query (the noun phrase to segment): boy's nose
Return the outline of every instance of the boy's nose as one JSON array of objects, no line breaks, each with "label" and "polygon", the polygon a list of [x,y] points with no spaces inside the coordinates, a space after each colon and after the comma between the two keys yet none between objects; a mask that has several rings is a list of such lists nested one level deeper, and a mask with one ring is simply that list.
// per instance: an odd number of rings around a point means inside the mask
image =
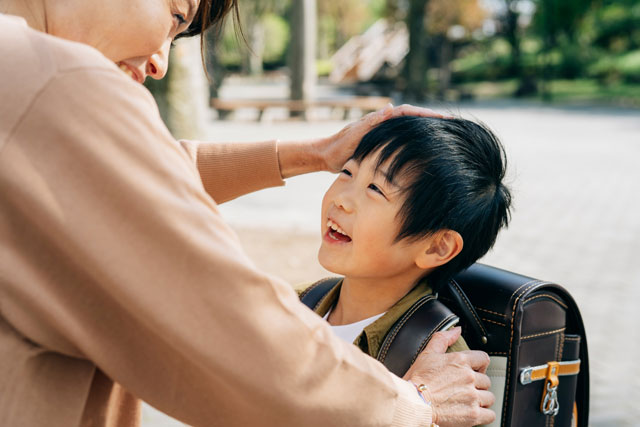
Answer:
[{"label": "boy's nose", "polygon": [[349,197],[344,193],[342,193],[337,195],[334,199],[334,204],[339,208],[343,210],[348,213],[352,212],[353,210],[353,204]]}]

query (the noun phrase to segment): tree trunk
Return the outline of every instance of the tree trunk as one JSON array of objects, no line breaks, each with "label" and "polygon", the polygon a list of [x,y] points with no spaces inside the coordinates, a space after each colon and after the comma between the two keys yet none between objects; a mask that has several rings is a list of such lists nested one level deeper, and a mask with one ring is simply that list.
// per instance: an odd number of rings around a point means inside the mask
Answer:
[{"label": "tree trunk", "polygon": [[[290,66],[291,73],[290,98],[293,100],[309,100],[314,98],[317,78],[316,63],[317,12],[315,0],[294,0],[292,6],[292,28]],[[299,115],[295,113],[291,115]]]},{"label": "tree trunk", "polygon": [[175,46],[170,53],[170,61],[172,72],[168,77],[167,90],[168,118],[166,122],[169,129],[176,139],[198,139],[203,133],[204,124],[208,118],[209,108],[207,84],[204,74],[200,53],[200,38],[177,40]]},{"label": "tree trunk", "polygon": [[265,28],[259,16],[249,34],[249,42],[251,50],[249,58],[249,73],[252,75],[261,75],[263,72],[263,60],[265,44]]},{"label": "tree trunk", "polygon": [[219,98],[219,90],[222,85],[223,81],[226,76],[226,71],[220,60],[217,48],[217,44],[218,38],[215,31],[208,31],[205,33],[206,41],[206,48],[205,57],[206,69],[208,76],[209,98]]},{"label": "tree trunk", "polygon": [[507,1],[507,13],[505,21],[505,35],[511,48],[511,60],[509,68],[509,72],[510,76],[517,77],[521,77],[521,58],[520,39],[518,31],[518,26],[519,14],[513,7],[513,1]]},{"label": "tree trunk", "polygon": [[428,36],[425,26],[426,18],[425,16],[428,0],[409,0],[408,26],[409,30],[409,51],[405,59],[405,64],[403,73],[406,80],[406,84],[404,90],[405,99],[410,102],[423,100],[426,94],[427,86],[427,62]]},{"label": "tree trunk", "polygon": [[439,82],[439,97],[442,101],[446,99],[446,94],[450,87],[451,79],[451,62],[453,58],[453,43],[445,36],[441,38],[440,53]]},{"label": "tree trunk", "polygon": [[555,10],[555,0],[545,0],[542,2],[543,33],[543,56],[541,94],[543,99],[547,101],[552,101],[552,94],[550,86],[553,79],[553,67],[551,62],[552,50],[556,47],[557,37],[556,39],[557,29],[553,14]]},{"label": "tree trunk", "polygon": [[200,38],[176,40],[176,46],[169,51],[169,67],[166,75],[162,80],[146,79],[145,85],[153,95],[158,105],[160,114],[168,129],[176,139],[196,139],[202,135],[204,123],[208,119],[209,109],[208,91],[200,54]]}]

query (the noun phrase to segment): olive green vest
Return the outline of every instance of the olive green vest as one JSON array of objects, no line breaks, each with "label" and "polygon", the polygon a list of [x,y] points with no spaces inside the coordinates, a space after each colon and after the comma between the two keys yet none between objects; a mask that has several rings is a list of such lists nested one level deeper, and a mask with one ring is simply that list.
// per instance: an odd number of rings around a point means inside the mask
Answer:
[{"label": "olive green vest", "polygon": [[[375,358],[377,357],[384,339],[388,332],[399,318],[415,303],[421,298],[425,296],[433,293],[426,280],[423,279],[408,293],[395,304],[382,316],[374,322],[364,328],[363,332],[355,339],[354,344],[364,352]],[[314,311],[321,316],[325,316],[330,309],[335,306],[339,298],[342,281],[340,281],[323,297],[317,305]],[[448,350],[448,352],[464,351],[470,349],[464,340],[461,336]],[[299,295],[307,287],[304,287],[298,291]]]}]

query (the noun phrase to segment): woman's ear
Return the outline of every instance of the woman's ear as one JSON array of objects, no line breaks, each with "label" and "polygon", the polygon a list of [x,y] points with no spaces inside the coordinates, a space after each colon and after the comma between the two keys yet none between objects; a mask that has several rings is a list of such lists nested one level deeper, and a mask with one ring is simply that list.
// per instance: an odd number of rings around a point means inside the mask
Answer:
[{"label": "woman's ear", "polygon": [[422,269],[431,269],[442,265],[448,262],[460,253],[463,247],[463,240],[461,235],[457,231],[447,229],[436,232],[427,240],[427,247],[420,253],[416,259],[416,265]]}]

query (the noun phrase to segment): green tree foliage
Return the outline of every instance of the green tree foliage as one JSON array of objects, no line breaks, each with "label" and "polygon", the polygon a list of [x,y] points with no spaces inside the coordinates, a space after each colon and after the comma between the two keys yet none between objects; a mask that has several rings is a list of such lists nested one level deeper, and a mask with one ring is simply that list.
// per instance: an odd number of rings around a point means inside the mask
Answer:
[{"label": "green tree foliage", "polygon": [[264,47],[263,60],[265,64],[273,64],[280,65],[284,64],[288,45],[290,41],[290,29],[286,20],[281,16],[274,13],[269,13],[264,16],[262,20],[263,22],[265,38],[266,42]]},{"label": "green tree foliage", "polygon": [[[578,32],[587,14],[595,4],[595,0],[536,0],[537,9],[534,21],[534,27],[543,42],[543,59],[542,70],[543,80],[547,81],[556,77],[575,78],[580,75],[585,66],[586,59],[579,47]],[[553,51],[560,51],[560,58],[557,65],[553,64]]]},{"label": "green tree foliage", "polygon": [[332,1],[322,0],[317,2],[318,8],[318,50],[320,58],[327,58],[344,44],[352,37],[360,34],[377,19],[383,14],[385,7],[384,0],[348,0]]},{"label": "green tree foliage", "polygon": [[640,81],[640,65],[637,60],[638,55],[635,51],[640,48],[640,0],[538,0],[533,29],[543,42],[543,52],[546,59],[544,69],[546,78],[573,78],[589,76],[596,77],[605,83],[617,80]]},{"label": "green tree foliage", "polygon": [[575,42],[580,25],[594,4],[596,0],[536,0],[537,9],[534,22],[534,26],[542,37],[552,46],[557,44],[560,37],[565,37],[568,42]]},{"label": "green tree foliage", "polygon": [[286,48],[289,38],[289,29],[284,17],[290,6],[290,1],[266,0],[246,0],[239,2],[240,21],[243,32],[239,33],[236,23],[231,20],[227,21],[217,48],[218,61],[223,64],[226,68],[237,69],[249,74],[258,74],[262,72],[264,61],[284,63]]},{"label": "green tree foliage", "polygon": [[[386,15],[393,19],[401,19],[406,21],[409,32],[409,51],[406,58],[403,73],[404,81],[401,85],[405,95],[410,101],[423,99],[428,93],[427,68],[438,68],[438,92],[441,97],[448,87],[450,78],[450,63],[455,55],[453,42],[457,40],[468,39],[472,32],[481,27],[486,15],[479,0],[387,0]],[[433,63],[428,63],[430,57]]]},{"label": "green tree foliage", "polygon": [[585,39],[588,39],[593,58],[587,69],[587,75],[593,77],[606,84],[621,81],[632,83],[640,83],[640,0],[620,0],[616,1],[606,1],[586,18],[584,27]]},{"label": "green tree foliage", "polygon": [[618,0],[614,1],[610,0],[605,2],[602,6],[594,10],[587,18],[584,29],[594,45],[615,52],[619,53],[640,48],[640,0]]},{"label": "green tree foliage", "polygon": [[430,35],[431,50],[435,53],[438,69],[437,95],[441,99],[445,98],[451,82],[451,63],[456,53],[456,45],[470,38],[472,33],[480,29],[486,17],[486,12],[478,0],[430,0],[427,6],[427,31]]}]

